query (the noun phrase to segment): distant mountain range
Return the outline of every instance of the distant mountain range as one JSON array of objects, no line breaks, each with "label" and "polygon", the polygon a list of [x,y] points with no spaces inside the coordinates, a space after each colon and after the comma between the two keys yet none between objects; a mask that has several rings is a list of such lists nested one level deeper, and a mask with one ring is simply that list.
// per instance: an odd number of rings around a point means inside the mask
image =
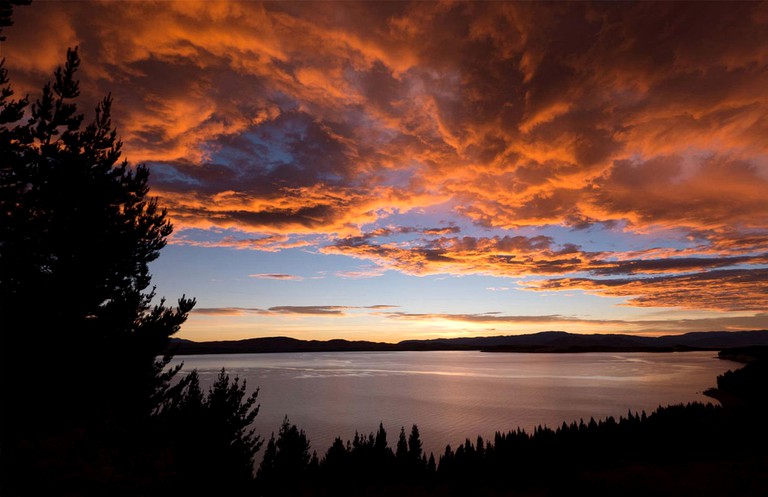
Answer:
[{"label": "distant mountain range", "polygon": [[177,355],[251,353],[308,352],[379,351],[473,350],[494,352],[614,352],[709,350],[720,350],[737,347],[758,346],[768,346],[768,330],[726,332],[722,331],[700,332],[654,337],[614,334],[576,334],[558,331],[552,331],[521,335],[462,338],[444,338],[428,340],[406,340],[395,344],[369,341],[351,341],[340,339],[321,341],[313,340],[309,341],[285,337],[256,338],[236,341],[216,341],[200,342],[178,339],[172,341],[171,348]]}]

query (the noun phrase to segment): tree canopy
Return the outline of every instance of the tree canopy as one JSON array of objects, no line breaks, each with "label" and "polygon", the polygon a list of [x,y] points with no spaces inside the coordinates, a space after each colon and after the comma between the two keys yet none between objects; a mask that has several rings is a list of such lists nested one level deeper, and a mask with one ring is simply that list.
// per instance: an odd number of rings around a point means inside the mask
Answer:
[{"label": "tree canopy", "polygon": [[[0,363],[2,383],[2,490],[13,495],[40,494],[55,488],[57,493],[113,495],[116,488],[127,494],[153,495],[172,482],[197,482],[213,488],[212,482],[229,481],[233,496],[253,483],[253,459],[262,442],[248,427],[258,412],[257,391],[246,396],[245,384],[222,373],[206,394],[202,393],[196,373],[175,380],[181,366],[170,368],[169,338],[177,332],[196,302],[183,296],[173,308],[156,298],[148,265],[158,257],[173,229],[165,210],[149,194],[149,169],[144,165],[133,166],[121,158],[121,144],[111,120],[112,98],[109,94],[98,103],[91,122],[78,110],[79,84],[76,75],[80,62],[77,48],[67,50],[66,60],[36,100],[15,97],[4,59],[0,60],[0,317]],[[201,456],[220,463],[194,474],[185,463]],[[23,2],[0,3],[0,29],[11,25],[12,6]],[[205,443],[191,443],[193,430],[206,431]]]},{"label": "tree canopy", "polygon": [[[142,165],[132,167],[120,157],[121,144],[111,122],[112,97],[107,95],[96,107],[94,120],[85,125],[75,103],[80,91],[75,75],[80,62],[77,49],[68,50],[66,65],[56,71],[54,81],[45,85],[41,97],[30,105],[27,97],[13,101],[6,68],[0,72],[0,84],[5,85],[0,96],[0,270],[0,310],[3,315],[2,346],[4,378],[11,378],[33,356],[36,360],[36,380],[49,381],[62,371],[73,375],[66,397],[75,401],[59,408],[77,410],[73,415],[93,414],[104,409],[143,409],[148,413],[153,406],[141,401],[155,398],[150,393],[164,364],[155,361],[166,351],[170,336],[177,331],[195,302],[182,296],[176,308],[166,307],[162,301],[153,306],[154,290],[150,288],[149,263],[156,259],[173,229],[164,210],[148,195],[148,169]],[[91,401],[95,390],[103,393],[95,407]],[[19,385],[18,396],[27,391],[25,385]],[[107,400],[109,392],[120,393]]]}]

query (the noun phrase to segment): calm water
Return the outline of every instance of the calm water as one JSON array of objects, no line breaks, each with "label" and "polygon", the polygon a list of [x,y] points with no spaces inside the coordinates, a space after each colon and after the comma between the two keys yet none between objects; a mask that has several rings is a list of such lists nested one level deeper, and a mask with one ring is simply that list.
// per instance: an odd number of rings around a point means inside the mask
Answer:
[{"label": "calm water", "polygon": [[565,422],[625,415],[628,410],[649,412],[661,405],[698,401],[715,402],[700,392],[715,385],[716,376],[741,365],[717,359],[714,352],[658,353],[602,353],[556,354],[485,353],[470,351],[436,351],[432,352],[369,352],[212,355],[178,357],[185,365],[183,371],[197,369],[205,386],[211,383],[223,366],[230,375],[246,379],[249,391],[260,388],[259,401],[261,409],[254,426],[264,438],[277,431],[285,415],[307,433],[313,448],[321,457],[337,436],[350,440],[356,431],[367,433],[375,431],[383,421],[390,446],[394,446],[401,426],[418,424],[425,450],[440,454],[447,443],[455,446],[466,438],[492,437],[495,432],[523,428],[529,431],[538,424],[556,427]]}]

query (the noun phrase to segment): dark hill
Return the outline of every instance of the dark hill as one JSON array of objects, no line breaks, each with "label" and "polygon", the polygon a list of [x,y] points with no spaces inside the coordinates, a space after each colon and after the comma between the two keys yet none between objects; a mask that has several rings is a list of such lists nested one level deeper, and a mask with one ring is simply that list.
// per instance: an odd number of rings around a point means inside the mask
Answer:
[{"label": "dark hill", "polygon": [[365,341],[350,341],[339,339],[324,341],[313,340],[309,341],[285,337],[266,337],[232,341],[219,341],[201,342],[183,341],[175,342],[171,345],[177,348],[175,353],[180,355],[199,354],[263,353],[296,352],[331,352],[354,351],[381,351],[402,350],[397,344]]},{"label": "dark hill", "polygon": [[478,350],[504,352],[547,352],[630,351],[719,350],[737,347],[768,346],[768,330],[754,331],[718,332],[700,332],[654,337],[614,334],[575,334],[557,331],[552,331],[521,335],[423,340],[406,340],[396,344],[366,341],[351,341],[339,339],[324,341],[313,340],[309,341],[285,337],[256,338],[236,341],[193,342],[186,340],[174,340],[172,346],[177,355],[194,354],[303,352],[384,351],[453,350]]},{"label": "dark hill", "polygon": [[399,345],[426,350],[445,347],[460,346],[464,348],[501,351],[574,351],[579,349],[586,350],[678,350],[695,349],[718,349],[759,345],[768,345],[768,330],[754,331],[722,332],[696,332],[677,335],[669,335],[658,337],[616,334],[577,334],[554,331],[520,335],[451,339],[417,340],[402,341]]}]

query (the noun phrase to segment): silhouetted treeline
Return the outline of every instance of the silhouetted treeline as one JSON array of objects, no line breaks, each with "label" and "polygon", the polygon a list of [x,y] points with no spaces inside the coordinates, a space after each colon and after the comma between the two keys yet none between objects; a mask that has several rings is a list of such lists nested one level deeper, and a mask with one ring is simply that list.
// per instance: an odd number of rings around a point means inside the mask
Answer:
[{"label": "silhouetted treeline", "polygon": [[725,407],[745,413],[755,413],[768,412],[768,347],[761,347],[753,346],[722,351],[719,355],[722,358],[743,362],[745,366],[735,370],[728,371],[717,377],[717,387],[705,391],[707,395],[717,399]]},{"label": "silhouetted treeline", "polygon": [[285,420],[277,437],[272,438],[257,476],[258,494],[263,496],[452,495],[565,495],[586,492],[590,495],[718,495],[760,496],[768,493],[768,432],[767,417],[768,377],[764,361],[753,361],[743,368],[718,376],[716,390],[728,393],[734,401],[723,406],[699,403],[661,407],[652,412],[628,413],[623,417],[565,423],[557,427],[539,426],[530,433],[520,429],[497,433],[489,440],[478,437],[453,447],[448,445],[438,456],[423,453],[418,428],[415,424],[408,433],[402,428],[393,448],[382,425],[375,433],[361,434],[346,442],[338,437],[321,458],[313,451],[305,433]]},{"label": "silhouetted treeline", "polygon": [[[407,442],[403,430],[394,450],[390,447],[383,426],[375,434],[359,435],[347,442],[337,439],[321,459],[310,453],[309,441],[304,437],[301,444],[283,444],[276,458],[269,448],[264,461],[270,460],[268,473],[263,463],[257,480],[260,496],[302,495],[306,496],[363,495],[563,495],[581,491],[594,495],[686,495],[695,488],[699,495],[763,495],[767,489],[766,427],[743,423],[745,419],[713,404],[693,403],[662,407],[651,413],[628,413],[626,417],[575,422],[555,428],[538,427],[531,434],[521,430],[496,433],[490,441],[479,437],[454,447],[447,446],[437,459],[421,452],[417,426],[413,427]],[[280,447],[283,433],[300,433],[294,425],[289,431],[284,426],[275,445]],[[274,463],[281,457],[292,464],[278,467]],[[285,453],[289,447],[297,452],[292,456]]]}]

